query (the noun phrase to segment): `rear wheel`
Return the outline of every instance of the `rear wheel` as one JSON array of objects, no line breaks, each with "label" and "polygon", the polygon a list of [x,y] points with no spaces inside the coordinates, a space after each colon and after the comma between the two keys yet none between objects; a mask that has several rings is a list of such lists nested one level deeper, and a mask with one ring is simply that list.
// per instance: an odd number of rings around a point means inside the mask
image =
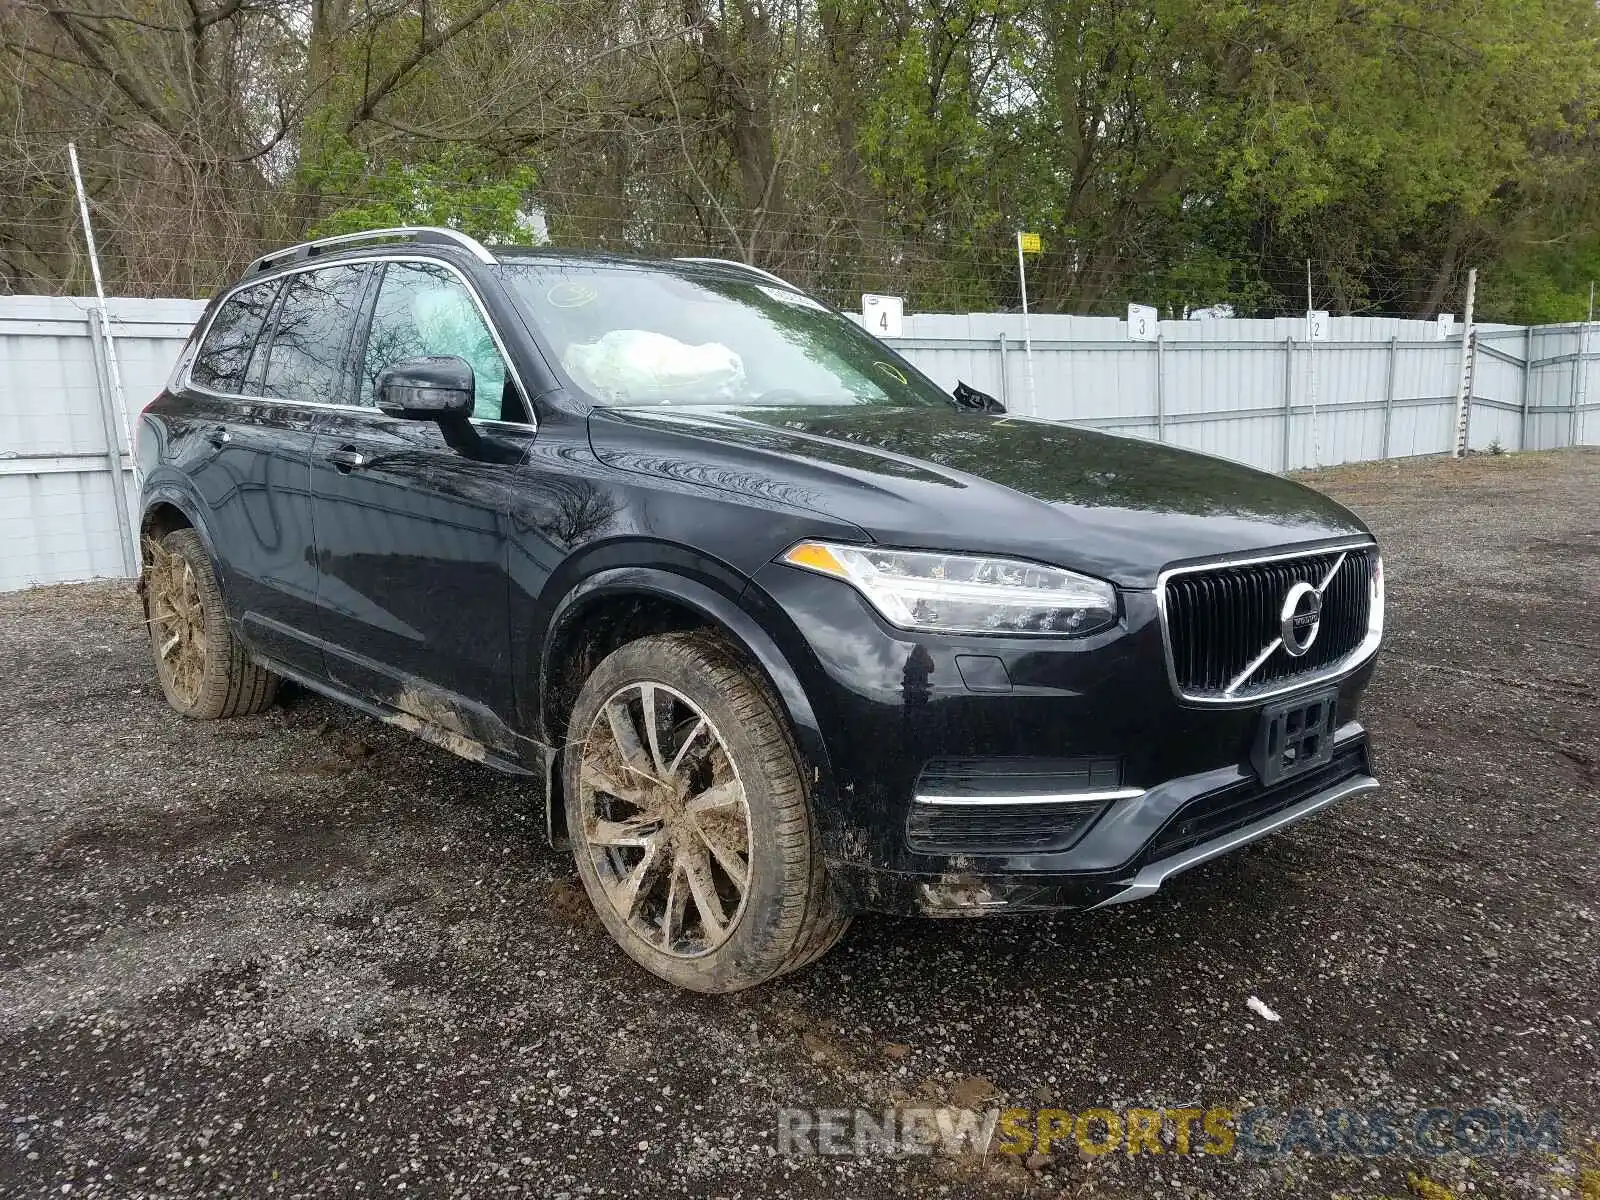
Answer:
[{"label": "rear wheel", "polygon": [[705,634],[671,634],[640,639],[607,656],[584,684],[568,725],[577,739],[569,742],[563,765],[568,827],[580,876],[601,921],[628,954],[647,969],[678,986],[704,992],[732,992],[758,984],[813,960],[838,940],[848,922],[829,892],[816,841],[805,783],[789,733],[757,676],[719,641]]},{"label": "rear wheel", "polygon": [[159,540],[145,538],[141,587],[157,676],[168,703],[179,713],[199,720],[254,714],[271,705],[280,677],[251,661],[229,625],[220,590],[205,547],[193,528],[175,530]]}]

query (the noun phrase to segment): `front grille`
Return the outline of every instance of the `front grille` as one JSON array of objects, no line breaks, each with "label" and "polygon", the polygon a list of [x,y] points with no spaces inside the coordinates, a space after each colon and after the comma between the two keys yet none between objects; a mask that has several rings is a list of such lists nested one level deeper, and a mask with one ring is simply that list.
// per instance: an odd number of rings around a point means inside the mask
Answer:
[{"label": "front grille", "polygon": [[1329,763],[1269,788],[1254,779],[1199,797],[1178,811],[1141,856],[1144,861],[1158,861],[1228,834],[1298,804],[1348,778],[1369,771],[1365,740],[1339,750]]},{"label": "front grille", "polygon": [[1368,546],[1346,551],[1322,552],[1301,557],[1229,566],[1205,567],[1176,573],[1164,583],[1165,629],[1175,682],[1183,696],[1201,699],[1223,699],[1227,688],[1280,634],[1281,609],[1289,589],[1299,581],[1319,586],[1342,554],[1346,556],[1322,594],[1321,624],[1315,641],[1302,657],[1292,657],[1280,646],[1229,699],[1247,699],[1330,671],[1360,647],[1368,633],[1375,548]]}]

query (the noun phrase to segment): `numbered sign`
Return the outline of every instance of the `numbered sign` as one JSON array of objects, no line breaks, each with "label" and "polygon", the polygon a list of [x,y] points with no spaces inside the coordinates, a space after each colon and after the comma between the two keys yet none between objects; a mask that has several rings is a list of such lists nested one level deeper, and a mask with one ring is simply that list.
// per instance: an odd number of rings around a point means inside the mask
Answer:
[{"label": "numbered sign", "polygon": [[1306,333],[1307,340],[1314,341],[1324,341],[1329,339],[1329,313],[1325,310],[1309,310],[1307,314]]},{"label": "numbered sign", "polygon": [[1129,340],[1148,341],[1156,341],[1159,333],[1158,310],[1151,306],[1129,303],[1127,319]]},{"label": "numbered sign", "polygon": [[1455,324],[1455,315],[1451,313],[1442,313],[1437,315],[1437,335],[1440,340],[1447,340],[1452,336]]},{"label": "numbered sign", "polygon": [[862,299],[863,325],[868,331],[881,338],[899,338],[903,336],[904,302],[902,296],[863,294]]}]

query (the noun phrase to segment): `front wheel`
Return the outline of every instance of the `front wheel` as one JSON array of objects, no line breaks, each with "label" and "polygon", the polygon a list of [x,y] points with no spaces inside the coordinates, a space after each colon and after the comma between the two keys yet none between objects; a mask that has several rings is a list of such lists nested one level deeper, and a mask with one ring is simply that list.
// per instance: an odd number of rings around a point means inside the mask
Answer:
[{"label": "front wheel", "polygon": [[758,677],[721,642],[703,633],[651,636],[624,646],[603,660],[583,685],[568,726],[574,736],[562,760],[566,815],[580,877],[601,921],[623,949],[646,969],[679,986],[702,992],[734,992],[807,964],[837,941],[848,922],[829,892],[816,840],[805,782],[786,724],[774,709]]},{"label": "front wheel", "polygon": [[204,544],[194,529],[180,528],[159,539],[145,538],[141,586],[156,672],[168,704],[183,716],[206,720],[254,714],[270,705],[278,688],[279,676],[252,661],[228,624],[223,598]]}]

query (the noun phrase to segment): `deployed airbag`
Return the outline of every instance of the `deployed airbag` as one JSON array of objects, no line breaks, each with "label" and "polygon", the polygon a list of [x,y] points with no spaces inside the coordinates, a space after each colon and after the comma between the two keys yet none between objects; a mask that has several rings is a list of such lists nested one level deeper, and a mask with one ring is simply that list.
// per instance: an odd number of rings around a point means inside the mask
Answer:
[{"label": "deployed airbag", "polygon": [[745,376],[741,357],[722,343],[689,344],[649,330],[621,329],[609,331],[594,342],[572,344],[562,362],[576,381],[597,398],[608,401],[647,400],[666,403],[680,397],[685,402],[729,400],[740,394]]}]

